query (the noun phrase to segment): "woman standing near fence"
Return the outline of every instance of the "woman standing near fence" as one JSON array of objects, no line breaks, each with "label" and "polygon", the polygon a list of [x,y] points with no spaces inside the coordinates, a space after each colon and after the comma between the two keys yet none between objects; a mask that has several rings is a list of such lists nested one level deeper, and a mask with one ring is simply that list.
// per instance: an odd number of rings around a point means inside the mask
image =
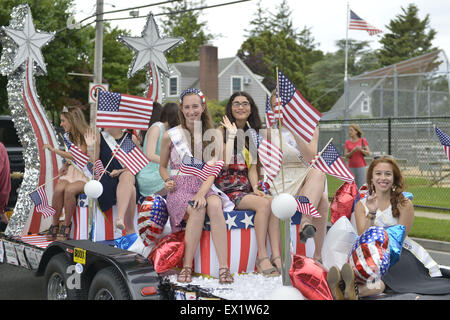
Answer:
[{"label": "woman standing near fence", "polygon": [[348,165],[350,170],[355,177],[355,182],[358,188],[359,188],[366,183],[366,167],[367,165],[364,156],[370,156],[370,151],[367,140],[362,137],[362,132],[358,124],[351,124],[349,128],[349,133],[350,139],[346,141],[344,148],[345,150],[345,156],[348,160]]}]

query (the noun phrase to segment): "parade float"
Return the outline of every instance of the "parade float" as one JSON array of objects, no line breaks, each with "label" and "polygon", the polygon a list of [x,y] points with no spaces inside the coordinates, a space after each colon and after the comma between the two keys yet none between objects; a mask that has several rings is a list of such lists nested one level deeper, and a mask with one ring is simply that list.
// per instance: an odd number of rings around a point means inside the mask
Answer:
[{"label": "parade float", "polygon": [[[53,39],[53,34],[35,30],[29,5],[20,5],[13,9],[9,26],[2,28],[3,51],[0,66],[0,72],[8,77],[8,100],[15,126],[24,148],[25,172],[17,203],[5,234],[0,239],[0,263],[7,263],[28,269],[45,278],[47,299],[173,299],[186,300],[215,299],[262,300],[293,299],[333,300],[326,280],[328,268],[351,260],[355,269],[365,271],[365,280],[376,281],[385,273],[395,255],[400,255],[402,236],[398,228],[390,232],[376,226],[359,237],[344,216],[350,217],[357,193],[343,194],[333,205],[346,202],[345,207],[334,211],[339,217],[333,216],[335,226],[325,239],[322,264],[312,259],[315,241],[311,238],[304,243],[300,241],[300,223],[302,215],[293,196],[284,193],[276,194],[272,206],[273,213],[280,218],[282,231],[282,271],[280,276],[268,278],[256,272],[257,249],[254,226],[255,211],[236,211],[223,212],[227,226],[228,265],[234,277],[234,284],[220,285],[217,278],[218,262],[212,239],[208,218],[206,219],[198,248],[194,260],[194,278],[190,284],[178,283],[176,275],[183,257],[184,231],[172,233],[169,226],[165,199],[159,196],[141,198],[136,209],[135,227],[139,234],[127,235],[112,225],[117,216],[117,206],[103,213],[95,202],[103,189],[93,173],[84,194],[79,195],[69,241],[46,241],[44,234],[51,220],[37,211],[38,204],[28,196],[40,188],[50,200],[62,160],[42,148],[45,143],[59,148],[54,129],[49,121],[39,100],[34,81],[35,75],[46,75],[46,66],[40,49]],[[119,40],[136,52],[128,74],[129,78],[145,67],[147,71],[147,99],[156,101],[161,98],[162,76],[169,73],[164,53],[183,42],[182,38],[161,38],[154,17],[150,14],[141,37],[119,37]],[[263,182],[260,190],[270,192]],[[361,254],[362,246],[368,250]]]}]

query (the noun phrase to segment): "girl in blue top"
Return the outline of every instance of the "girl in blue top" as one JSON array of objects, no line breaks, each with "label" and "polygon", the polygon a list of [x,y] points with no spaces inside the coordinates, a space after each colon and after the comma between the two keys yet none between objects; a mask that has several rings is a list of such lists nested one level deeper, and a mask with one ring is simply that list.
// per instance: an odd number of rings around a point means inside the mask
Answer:
[{"label": "girl in blue top", "polygon": [[178,117],[178,105],[174,103],[167,103],[163,108],[159,103],[155,102],[153,106],[152,118],[144,138],[143,150],[150,162],[147,166],[140,171],[136,176],[139,187],[140,194],[146,197],[155,194],[165,195],[166,191],[164,187],[164,182],[159,174],[160,150],[161,139],[165,131],[179,124]]}]

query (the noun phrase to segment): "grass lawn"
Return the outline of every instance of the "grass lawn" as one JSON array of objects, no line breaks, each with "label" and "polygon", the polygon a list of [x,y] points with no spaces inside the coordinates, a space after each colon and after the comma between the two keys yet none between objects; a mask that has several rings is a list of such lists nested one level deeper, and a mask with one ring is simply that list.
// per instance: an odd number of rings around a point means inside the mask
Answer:
[{"label": "grass lawn", "polygon": [[413,226],[408,235],[412,237],[423,238],[445,241],[450,241],[450,220],[442,220],[420,217],[415,217]]},{"label": "grass lawn", "polygon": [[[413,203],[417,205],[421,205],[439,207],[450,208],[450,188],[438,187],[426,187],[426,179],[422,178],[413,178],[407,177],[406,180],[407,187],[407,191],[413,193]],[[327,175],[328,191],[329,197],[333,197],[336,191],[344,182],[334,177]],[[450,211],[439,211],[433,210],[433,212],[450,213]]]}]

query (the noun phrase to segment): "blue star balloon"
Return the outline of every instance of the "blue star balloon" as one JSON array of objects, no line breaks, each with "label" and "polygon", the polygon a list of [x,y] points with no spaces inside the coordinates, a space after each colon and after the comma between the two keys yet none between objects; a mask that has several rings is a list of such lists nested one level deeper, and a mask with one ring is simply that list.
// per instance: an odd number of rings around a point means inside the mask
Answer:
[{"label": "blue star balloon", "polygon": [[399,260],[402,249],[403,242],[405,235],[405,229],[406,229],[404,225],[396,225],[389,227],[385,228],[386,231],[389,236],[389,243],[390,257],[391,263],[390,261],[390,266],[394,265]]}]

